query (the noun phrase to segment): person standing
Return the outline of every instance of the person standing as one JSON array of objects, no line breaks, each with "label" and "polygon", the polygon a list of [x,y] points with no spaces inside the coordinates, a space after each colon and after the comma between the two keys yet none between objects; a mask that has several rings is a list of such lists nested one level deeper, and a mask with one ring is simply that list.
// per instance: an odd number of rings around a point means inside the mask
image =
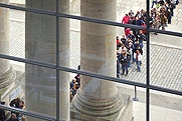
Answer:
[{"label": "person standing", "polygon": [[[153,28],[155,29],[159,29],[161,25],[160,18],[158,17],[156,17],[153,22]],[[157,32],[154,32],[155,35],[157,35]]]},{"label": "person standing", "polygon": [[128,24],[130,19],[130,16],[127,14],[125,14],[125,15],[122,19],[121,23],[126,24]]},{"label": "person standing", "polygon": [[128,57],[126,51],[124,51],[123,50],[121,59],[120,62],[121,60],[122,70],[122,74],[120,75],[124,75],[124,73],[126,77],[128,74]]},{"label": "person standing", "polygon": [[138,38],[139,42],[139,43],[141,46],[142,49],[144,45],[143,42],[144,41],[146,41],[146,37],[142,30],[139,30]]},{"label": "person standing", "polygon": [[140,69],[142,59],[142,55],[140,51],[138,50],[137,49],[135,54],[134,52],[135,62],[136,60],[137,71],[140,72],[141,72],[141,67]]},{"label": "person standing", "polygon": [[130,18],[134,17],[134,13],[131,9],[128,14],[130,17]]},{"label": "person standing", "polygon": [[169,8],[166,12],[167,14],[166,13],[167,17],[166,15],[167,19],[168,24],[171,24],[172,16],[172,14]]},{"label": "person standing", "polygon": [[[19,108],[20,98],[16,97],[18,98],[13,99],[10,103],[10,105],[9,103],[10,107]],[[10,112],[16,114],[16,117],[18,117],[19,113],[12,111]]]},{"label": "person standing", "polygon": [[132,65],[131,60],[132,62],[132,50],[133,52],[132,47],[132,42],[130,42],[127,48],[127,52],[128,62],[128,67],[131,67]]},{"label": "person standing", "polygon": [[162,30],[165,30],[166,23],[167,21],[167,17],[165,15],[161,15],[160,18],[161,18],[161,22]]},{"label": "person standing", "polygon": [[158,2],[160,5],[161,6],[165,4],[164,0],[159,0]]},{"label": "person standing", "polygon": [[[161,12],[159,16],[160,16],[160,20],[162,28],[162,30],[165,30],[165,27],[167,22],[167,18],[164,12]],[[162,11],[164,11],[163,9]]]},{"label": "person standing", "polygon": [[15,113],[12,113],[10,119],[6,120],[9,121],[19,121],[18,118],[17,118]]},{"label": "person standing", "polygon": [[117,68],[116,72],[117,70],[117,76],[116,74],[117,78],[120,78],[120,67],[121,69],[120,65],[120,61],[121,53],[120,55],[117,51],[117,61],[116,62],[117,66],[116,70]]},{"label": "person standing", "polygon": [[121,41],[119,36],[117,36],[116,39],[116,47],[118,51],[119,47],[121,47],[122,42]]},{"label": "person standing", "polygon": [[[0,109],[0,121],[5,121],[6,120],[5,111],[2,109]],[[4,105],[5,103],[6,102],[1,102],[0,100],[0,105]]]},{"label": "person standing", "polygon": [[156,5],[157,4],[157,0],[152,0],[152,4],[151,8],[153,8],[154,4]]},{"label": "person standing", "polygon": [[[122,18],[121,23],[125,24],[129,24],[130,18],[131,17],[127,14],[124,14],[126,15]],[[125,27],[124,27],[125,29],[127,28]]]}]

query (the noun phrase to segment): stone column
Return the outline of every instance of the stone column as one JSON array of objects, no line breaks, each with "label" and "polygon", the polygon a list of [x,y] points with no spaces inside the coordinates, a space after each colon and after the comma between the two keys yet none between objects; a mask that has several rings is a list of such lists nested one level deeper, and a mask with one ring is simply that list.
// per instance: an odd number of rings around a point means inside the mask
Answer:
[{"label": "stone column", "polygon": [[[47,62],[52,64],[56,64],[56,16],[51,16],[40,14],[26,12],[25,35],[25,44],[26,58]],[[37,112],[53,116],[56,116],[56,107],[57,109],[56,102],[56,70],[49,69],[37,66],[26,64],[25,71],[26,76],[25,81],[25,99],[26,109],[28,110]],[[60,119],[65,119],[63,120],[69,121],[70,114],[69,107],[69,73],[64,72],[60,71],[60,92],[59,90],[60,98]],[[60,58],[60,65],[64,66],[69,67],[69,19],[60,18],[60,40],[59,38],[60,46],[59,52]],[[26,7],[35,8],[52,11],[56,11],[56,0],[26,0]],[[69,12],[69,0],[60,0],[60,12],[63,13]],[[38,120],[33,118],[27,117],[26,119],[27,121]]]},{"label": "stone column", "polygon": [[[0,7],[0,53],[2,54],[9,55],[9,21],[10,23],[9,18],[9,9]],[[15,79],[16,75],[11,66],[8,60],[7,60],[0,58],[0,89],[3,89],[11,84]],[[7,3],[8,5],[9,1],[7,0],[0,0],[4,3]]]},{"label": "stone column", "polygon": [[[72,121],[77,121],[77,119],[81,120],[104,121],[129,121],[133,120],[132,115],[132,104],[130,100],[129,96],[121,94],[116,86],[116,83],[101,79],[86,76],[82,75],[81,78],[81,86],[73,100],[73,104],[72,108],[71,117]],[[115,41],[116,31],[116,27],[100,24],[88,22],[81,21],[81,70],[84,70],[92,72],[109,76],[116,77],[116,45]],[[106,20],[116,21],[116,0],[81,0],[81,16],[91,17]]]},{"label": "stone column", "polygon": [[[116,76],[116,48],[115,41],[116,31],[116,27],[100,24],[82,21],[81,24],[81,70],[84,70],[96,73],[114,77]],[[115,83],[101,79],[85,76],[81,76],[81,88],[79,89],[77,94],[73,101],[73,106],[79,113],[84,114],[88,116],[95,117],[91,120],[95,121],[97,117],[101,117],[110,120],[114,121],[120,118],[114,114],[119,113],[122,109],[124,105],[124,100],[123,96],[119,93]],[[116,0],[81,0],[81,16],[85,16],[90,17],[106,20],[116,21]],[[108,118],[109,115],[113,118]],[[117,117],[112,117],[114,115]],[[99,120],[97,119],[97,121],[101,121]]]}]

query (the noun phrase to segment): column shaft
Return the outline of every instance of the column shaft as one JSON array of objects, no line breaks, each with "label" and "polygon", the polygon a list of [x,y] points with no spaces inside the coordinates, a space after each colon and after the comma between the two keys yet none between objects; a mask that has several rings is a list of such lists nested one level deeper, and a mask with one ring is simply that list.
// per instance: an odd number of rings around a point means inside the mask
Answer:
[{"label": "column shaft", "polygon": [[[111,26],[100,24],[82,21],[81,24],[81,69],[84,70],[115,77],[116,73],[116,46],[114,41],[116,33],[116,28]],[[118,93],[118,89],[114,83],[104,80],[90,77],[86,76],[81,76],[81,87],[78,92],[78,93],[74,99],[73,102],[74,107],[80,112],[88,115],[97,116],[105,116],[114,114],[122,109],[123,104],[123,100],[122,96]],[[96,18],[101,19],[116,21],[116,0],[81,0],[81,15],[84,16]]]},{"label": "column shaft", "polygon": [[[0,11],[0,53],[3,54],[9,55],[9,21],[10,23],[9,18],[9,9],[5,8],[2,8],[1,6]],[[7,60],[0,58],[0,89],[1,89],[8,86],[9,85],[14,81],[15,77],[15,73],[12,68],[8,60]],[[8,3],[8,0],[4,0],[2,1]]]},{"label": "column shaft", "polygon": [[[26,58],[28,58],[46,62],[56,64],[56,16],[51,16],[40,14],[26,12],[25,36],[25,40]],[[26,109],[29,110],[34,111],[53,116],[56,116],[56,107],[57,109],[56,102],[56,70],[47,69],[36,66],[26,64],[25,72],[26,74],[25,87],[25,93]],[[60,56],[59,63],[64,66],[69,67],[69,20],[67,19],[60,18],[60,33],[59,31],[60,36],[59,40],[60,44],[59,53]],[[60,72],[60,88],[59,92],[60,98],[60,119],[63,119],[69,121],[69,92],[69,74],[65,72]],[[52,11],[56,11],[56,0],[26,0],[26,6],[31,8],[35,8]],[[69,0],[63,0],[65,1],[60,0],[60,13],[64,13],[69,11]],[[27,121],[35,120],[28,117]]]}]

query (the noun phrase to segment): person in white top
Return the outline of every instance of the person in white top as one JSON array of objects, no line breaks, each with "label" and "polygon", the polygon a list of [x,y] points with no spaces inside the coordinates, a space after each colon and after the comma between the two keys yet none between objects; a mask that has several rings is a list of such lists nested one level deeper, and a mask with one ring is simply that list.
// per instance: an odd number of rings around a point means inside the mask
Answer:
[{"label": "person in white top", "polygon": [[120,53],[121,55],[122,51],[127,51],[127,49],[124,44],[121,44],[121,47],[119,47],[118,53]]},{"label": "person in white top", "polygon": [[138,50],[137,49],[135,54],[134,52],[134,56],[136,63],[137,67],[137,71],[140,72],[141,72],[141,67],[140,69],[142,59],[142,55],[140,51]]}]

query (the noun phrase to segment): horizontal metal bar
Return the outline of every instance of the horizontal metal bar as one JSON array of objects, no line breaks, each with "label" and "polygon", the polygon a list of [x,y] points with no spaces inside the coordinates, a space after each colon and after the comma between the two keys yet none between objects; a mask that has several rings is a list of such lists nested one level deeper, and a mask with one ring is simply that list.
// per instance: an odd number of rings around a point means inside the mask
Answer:
[{"label": "horizontal metal bar", "polygon": [[150,32],[156,32],[158,33],[171,35],[176,36],[182,37],[182,33],[177,32],[169,31],[158,30],[150,28],[148,29],[144,27],[130,24],[124,24],[116,22],[106,20],[102,20],[94,18],[80,16],[74,15],[69,14],[57,13],[53,11],[42,10],[33,8],[28,8],[17,6],[10,5],[6,4],[0,3],[0,7],[3,7],[12,9],[25,11],[30,12],[42,14],[54,16],[57,16],[67,18],[79,20],[84,21],[98,23],[102,24],[115,26],[120,27],[124,27],[136,29],[146,30]]},{"label": "horizontal metal bar", "polygon": [[87,17],[80,16],[68,14],[59,13],[57,16],[67,18],[79,20],[84,21],[96,23],[108,25],[120,27],[123,27],[137,29],[146,30],[146,28],[145,27],[129,24],[125,24],[111,21],[99,19],[95,18]]},{"label": "horizontal metal bar", "polygon": [[28,59],[18,58],[19,57],[14,57],[7,55],[0,54],[0,58],[2,58],[16,61],[23,62],[29,64],[35,65],[48,68],[55,69],[62,71],[64,71],[78,74],[92,77],[96,78],[103,79],[110,81],[116,82],[124,84],[136,86],[144,88],[148,88],[147,87],[151,89],[163,92],[170,93],[178,95],[182,95],[182,91],[174,90],[166,88],[156,86],[152,85],[147,86],[145,83],[142,83],[129,80],[122,79],[108,76],[95,73],[86,71],[84,70],[80,70],[72,69],[67,67],[61,66],[57,66],[53,64],[47,63],[40,61]]},{"label": "horizontal metal bar", "polygon": [[177,95],[182,96],[182,91],[175,90],[167,88],[157,86],[153,85],[149,85],[148,89],[149,87],[149,89],[159,91],[168,93]]},{"label": "horizontal metal bar", "polygon": [[59,66],[58,68],[59,70],[69,72],[78,74],[87,76],[97,78],[106,80],[116,82],[125,84],[132,85],[140,87],[146,88],[146,84],[138,82],[128,80],[114,77],[107,76],[91,72],[90,72],[83,70],[78,70],[67,68],[68,67]]},{"label": "horizontal metal bar", "polygon": [[85,17],[73,15],[59,13],[57,16],[67,18],[79,20],[91,22],[103,24],[108,25],[114,26],[121,27],[131,28],[141,30],[146,30],[150,32],[155,32],[163,34],[171,35],[175,36],[182,37],[182,33],[170,31],[164,30],[166,31],[162,30],[158,30],[150,28],[148,29],[144,27],[130,24],[124,24],[116,22],[105,20],[98,19],[94,18]]},{"label": "horizontal metal bar", "polygon": [[52,116],[46,115],[41,113],[29,111],[27,110],[23,110],[16,108],[10,107],[5,105],[1,105],[0,103],[0,108],[4,109],[5,110],[16,112],[17,112],[24,115],[30,116],[36,118],[45,120],[50,121],[56,121],[56,118]]},{"label": "horizontal metal bar", "polygon": [[68,68],[68,67],[61,66],[57,66],[53,64],[47,63],[40,61],[29,59],[25,59],[17,57],[15,57],[7,55],[0,54],[0,58],[2,58],[16,61],[21,62],[23,62],[27,64],[30,64],[34,65],[48,68],[55,69],[62,71],[71,72],[71,73],[75,73],[87,76],[103,79],[110,80],[117,82],[120,82],[121,83],[133,85],[141,87],[146,87],[146,85],[142,83],[131,81],[126,80],[122,79],[118,79],[114,77],[111,77],[103,75],[90,72],[78,70]]},{"label": "horizontal metal bar", "polygon": [[155,32],[163,34],[176,36],[181,37],[182,37],[182,33],[172,31],[164,30],[166,31],[162,30],[154,29],[151,28],[147,31],[151,32]]},{"label": "horizontal metal bar", "polygon": [[44,62],[36,60],[30,59],[25,58],[25,59],[17,57],[7,55],[1,54],[0,53],[0,58],[8,59],[11,60],[21,62],[28,64],[36,65],[39,66],[53,69],[56,69],[56,65]]}]

